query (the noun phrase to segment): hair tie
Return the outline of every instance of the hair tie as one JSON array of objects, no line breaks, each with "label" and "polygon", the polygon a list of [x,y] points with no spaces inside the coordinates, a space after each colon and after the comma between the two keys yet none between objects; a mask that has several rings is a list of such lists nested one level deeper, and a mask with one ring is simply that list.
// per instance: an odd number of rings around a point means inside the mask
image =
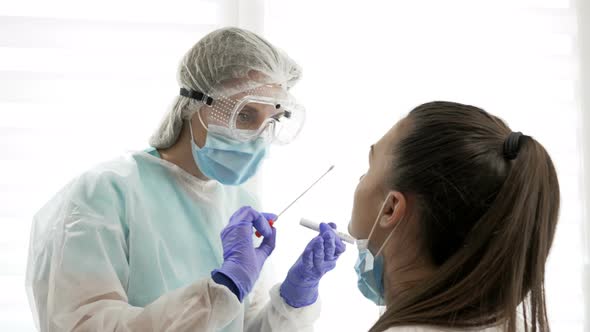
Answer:
[{"label": "hair tie", "polygon": [[516,158],[518,154],[520,147],[520,139],[523,135],[522,132],[513,132],[508,135],[509,136],[505,139],[503,147],[503,152],[505,159],[510,160],[512,160]]}]

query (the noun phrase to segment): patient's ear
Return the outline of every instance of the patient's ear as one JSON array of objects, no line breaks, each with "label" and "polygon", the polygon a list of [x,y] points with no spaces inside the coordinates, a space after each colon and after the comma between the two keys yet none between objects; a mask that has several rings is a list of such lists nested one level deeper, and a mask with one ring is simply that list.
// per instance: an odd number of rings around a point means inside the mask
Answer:
[{"label": "patient's ear", "polygon": [[379,221],[380,227],[388,229],[393,228],[399,222],[402,220],[406,212],[406,205],[407,201],[405,195],[398,191],[390,191],[385,202],[383,206],[382,216]]}]

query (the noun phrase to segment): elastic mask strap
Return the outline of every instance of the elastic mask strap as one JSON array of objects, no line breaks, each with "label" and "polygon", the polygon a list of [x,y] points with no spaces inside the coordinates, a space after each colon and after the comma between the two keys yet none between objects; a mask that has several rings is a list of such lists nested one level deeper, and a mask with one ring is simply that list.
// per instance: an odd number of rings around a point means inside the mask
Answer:
[{"label": "elastic mask strap", "polygon": [[[198,114],[198,118],[204,129],[208,132],[208,126],[205,125],[203,120],[202,119],[201,114],[201,110],[200,108],[197,112]],[[192,125],[191,127],[191,136],[192,134]]]},{"label": "elastic mask strap", "polygon": [[382,205],[379,212],[377,217],[374,223],[367,239],[367,241],[369,241],[375,229],[379,219],[380,219],[383,213],[384,208],[388,200],[389,200],[390,195],[389,193]]},{"label": "elastic mask strap", "polygon": [[[373,233],[379,220],[382,216],[383,214],[384,208],[389,199],[390,199],[391,193],[386,197],[386,199],[382,205],[379,213],[376,219],[369,235],[367,239],[367,244],[368,244]],[[394,227],[379,249],[377,253],[373,257],[377,257],[381,252],[387,243],[394,233],[397,228],[401,222],[398,222]]]},{"label": "elastic mask strap", "polygon": [[[194,144],[198,147],[198,146],[195,141],[192,126],[192,119],[193,118],[189,119],[189,128],[191,136],[191,139]],[[208,131],[207,127],[204,124],[201,118],[200,113],[201,112],[197,112],[199,113],[198,118],[199,116],[199,120],[205,129],[207,131]]]},{"label": "elastic mask strap", "polygon": [[377,257],[381,252],[384,248],[387,243],[394,233],[397,228],[401,223],[401,221],[394,226],[394,227],[388,236],[385,240],[380,248],[376,254],[375,257]]},{"label": "elastic mask strap", "polygon": [[194,137],[192,127],[192,119],[189,119],[189,128],[191,136],[192,141],[194,142]]}]

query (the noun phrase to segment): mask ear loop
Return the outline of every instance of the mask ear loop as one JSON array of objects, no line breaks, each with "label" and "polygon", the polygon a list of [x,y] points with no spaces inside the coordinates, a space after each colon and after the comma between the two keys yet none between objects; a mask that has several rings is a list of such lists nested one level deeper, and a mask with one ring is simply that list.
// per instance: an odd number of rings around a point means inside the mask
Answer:
[{"label": "mask ear loop", "polygon": [[191,138],[192,142],[196,141],[194,140],[194,136],[192,126],[192,122],[193,121],[189,120],[189,128],[191,136]]},{"label": "mask ear loop", "polygon": [[[208,126],[206,126],[203,120],[201,115],[201,111],[202,111],[204,106],[201,106],[197,112],[197,115],[200,122],[204,129],[208,132]],[[192,125],[191,127],[191,135],[192,133]]]},{"label": "mask ear loop", "polygon": [[[193,143],[194,141],[196,145],[196,143],[194,137],[192,126],[192,122],[190,118],[188,122],[189,122],[189,130],[191,135],[191,139]],[[200,114],[200,108],[198,112],[197,110],[199,120],[207,132],[208,132],[208,129],[203,122],[203,121]]]},{"label": "mask ear loop", "polygon": [[[390,198],[391,196],[391,192],[386,198],[384,202],[381,207],[380,211],[375,221],[367,239],[367,243],[369,242],[372,235],[380,218],[381,218],[384,212],[384,208],[387,202]],[[394,227],[379,249],[375,255],[373,256],[377,257],[382,251],[387,243],[394,233],[401,222],[398,222]]]}]

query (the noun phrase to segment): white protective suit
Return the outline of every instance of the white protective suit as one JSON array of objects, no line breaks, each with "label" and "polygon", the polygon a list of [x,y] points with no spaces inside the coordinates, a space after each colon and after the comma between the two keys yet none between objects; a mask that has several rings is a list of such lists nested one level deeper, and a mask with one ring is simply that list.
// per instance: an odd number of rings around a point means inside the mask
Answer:
[{"label": "white protective suit", "polygon": [[215,181],[201,181],[175,165],[161,159],[153,147],[145,152],[137,152],[100,166],[82,175],[69,184],[36,214],[31,238],[27,276],[27,289],[35,318],[41,331],[309,331],[319,314],[319,301],[310,306],[298,309],[288,306],[280,296],[278,284],[269,289],[264,280],[269,278],[265,267],[252,293],[241,303],[227,287],[215,283],[210,276],[212,270],[221,266],[223,260],[220,233],[232,214],[243,205],[256,206],[256,202],[243,188],[223,186]]}]

